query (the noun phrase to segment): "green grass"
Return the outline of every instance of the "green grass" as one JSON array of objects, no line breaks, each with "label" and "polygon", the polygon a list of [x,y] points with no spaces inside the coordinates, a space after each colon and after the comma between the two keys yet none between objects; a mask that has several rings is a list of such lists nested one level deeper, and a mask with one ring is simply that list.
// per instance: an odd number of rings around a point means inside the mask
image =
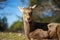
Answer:
[{"label": "green grass", "polygon": [[24,35],[20,33],[10,33],[4,32],[0,32],[0,40],[28,40],[26,36],[27,35]]}]

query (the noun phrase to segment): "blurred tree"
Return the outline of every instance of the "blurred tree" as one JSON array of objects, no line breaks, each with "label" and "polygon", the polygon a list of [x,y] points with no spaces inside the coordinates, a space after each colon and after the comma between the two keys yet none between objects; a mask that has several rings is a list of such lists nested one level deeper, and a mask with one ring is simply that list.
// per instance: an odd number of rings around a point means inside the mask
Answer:
[{"label": "blurred tree", "polygon": [[[37,9],[36,7],[35,10],[33,12],[33,19],[34,21],[43,22],[60,22],[59,19],[60,21],[59,16],[60,18],[59,14],[60,16],[60,10],[56,10],[57,8],[60,9],[60,0],[29,0],[29,6],[32,6],[36,4],[37,5]],[[50,11],[51,12],[48,11],[49,9]],[[49,13],[48,14],[48,15],[45,14]]]},{"label": "blurred tree", "polygon": [[7,0],[5,0],[0,0],[0,2],[3,2]]},{"label": "blurred tree", "polygon": [[60,0],[52,0],[52,3],[56,5],[60,8]]},{"label": "blurred tree", "polygon": [[29,0],[30,2],[30,6],[34,6],[32,5],[37,4],[38,6],[42,4],[41,3],[49,1],[50,0]]},{"label": "blurred tree", "polygon": [[[30,6],[35,4],[38,5],[37,7],[33,12],[33,17],[35,21],[43,22],[59,22],[56,20],[59,20],[59,15],[60,11],[55,9],[60,7],[57,7],[60,5],[57,5],[60,4],[59,0],[30,0]],[[51,12],[48,11],[49,9],[50,11]],[[48,16],[47,14],[48,12]],[[55,3],[55,4],[54,5],[54,3]],[[37,20],[36,21],[36,19],[37,19]],[[41,21],[39,21],[39,20],[40,20]],[[56,4],[56,3],[57,3],[57,4]]]},{"label": "blurred tree", "polygon": [[7,31],[8,28],[7,19],[6,17],[2,17],[4,18],[0,19],[0,31]]},{"label": "blurred tree", "polygon": [[11,25],[10,30],[14,32],[22,31],[23,29],[23,23],[22,22],[18,20],[18,21],[15,22]]}]

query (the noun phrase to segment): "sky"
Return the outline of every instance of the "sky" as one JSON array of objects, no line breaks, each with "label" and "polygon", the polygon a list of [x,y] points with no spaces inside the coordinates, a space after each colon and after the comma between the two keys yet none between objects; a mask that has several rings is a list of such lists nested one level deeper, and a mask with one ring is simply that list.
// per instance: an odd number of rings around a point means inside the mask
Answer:
[{"label": "sky", "polygon": [[1,9],[0,10],[0,17],[6,16],[8,21],[7,21],[9,26],[11,26],[13,23],[14,22],[18,20],[18,19],[17,15],[21,17],[22,17],[23,13],[18,9],[18,6],[23,7],[28,7],[28,5],[29,1],[27,0],[24,1],[24,3],[21,2],[21,0],[8,0],[5,2],[0,2],[0,6],[5,8]]},{"label": "sky", "polygon": [[[11,26],[13,23],[14,22],[18,20],[18,19],[17,15],[21,17],[23,16],[23,14],[18,8],[18,6],[23,7],[28,7],[29,1],[30,0],[25,0],[23,4],[21,1],[22,0],[8,0],[5,2],[0,2],[0,7],[3,7],[3,9],[0,9],[0,17],[6,16],[7,18],[8,26]],[[50,12],[51,14],[51,11],[45,12],[48,14],[45,14],[51,16]]]}]

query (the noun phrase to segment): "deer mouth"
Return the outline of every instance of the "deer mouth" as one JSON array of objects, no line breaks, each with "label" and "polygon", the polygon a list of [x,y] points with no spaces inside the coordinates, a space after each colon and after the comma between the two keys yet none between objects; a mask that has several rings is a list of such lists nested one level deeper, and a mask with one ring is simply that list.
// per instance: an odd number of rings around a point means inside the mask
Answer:
[{"label": "deer mouth", "polygon": [[31,20],[30,18],[27,19],[29,23]]},{"label": "deer mouth", "polygon": [[26,19],[25,22],[31,22],[31,19]]},{"label": "deer mouth", "polygon": [[31,19],[26,21],[29,22],[27,23],[31,22]]}]

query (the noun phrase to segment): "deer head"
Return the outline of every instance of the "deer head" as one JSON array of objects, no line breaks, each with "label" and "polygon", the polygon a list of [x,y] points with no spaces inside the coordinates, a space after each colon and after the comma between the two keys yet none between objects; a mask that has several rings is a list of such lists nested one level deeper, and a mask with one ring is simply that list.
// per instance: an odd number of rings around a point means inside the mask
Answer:
[{"label": "deer head", "polygon": [[34,6],[27,8],[18,7],[23,14],[23,20],[27,22],[31,21],[32,14],[33,10],[36,6],[35,4]]}]

